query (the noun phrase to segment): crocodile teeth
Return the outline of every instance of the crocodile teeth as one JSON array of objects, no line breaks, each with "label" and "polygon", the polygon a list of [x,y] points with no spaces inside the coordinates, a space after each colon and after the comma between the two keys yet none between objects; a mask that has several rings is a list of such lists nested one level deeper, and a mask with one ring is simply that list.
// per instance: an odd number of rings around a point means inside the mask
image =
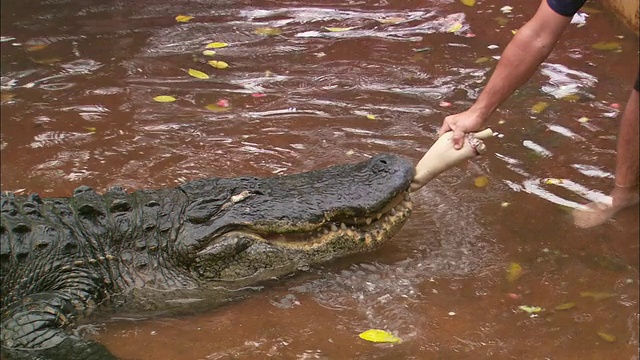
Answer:
[{"label": "crocodile teeth", "polygon": [[383,214],[382,213],[378,213],[376,216],[378,220],[382,217]]},{"label": "crocodile teeth", "polygon": [[343,230],[347,230],[347,226],[343,223],[341,223],[340,228]]},{"label": "crocodile teeth", "polygon": [[367,225],[370,225],[372,222],[372,218],[366,218],[366,219],[365,221]]},{"label": "crocodile teeth", "polygon": [[408,201],[409,199],[410,201],[410,194],[407,192],[405,192],[404,199]]},{"label": "crocodile teeth", "polygon": [[325,235],[329,233],[330,232],[326,229],[325,228],[323,232]]},{"label": "crocodile teeth", "polygon": [[335,224],[331,224],[331,231],[335,232],[339,230],[338,229],[336,225]]},{"label": "crocodile teeth", "polygon": [[395,208],[392,208],[390,212],[391,215],[393,216],[397,214],[397,212]]}]

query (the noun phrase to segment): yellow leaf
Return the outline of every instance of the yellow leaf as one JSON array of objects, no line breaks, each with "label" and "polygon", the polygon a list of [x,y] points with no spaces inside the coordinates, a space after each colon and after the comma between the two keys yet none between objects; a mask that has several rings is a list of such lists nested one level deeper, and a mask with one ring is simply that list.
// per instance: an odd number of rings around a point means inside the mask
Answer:
[{"label": "yellow leaf", "polygon": [[214,56],[216,53],[216,51],[212,50],[206,50],[202,51],[202,54],[206,56]]},{"label": "yellow leaf", "polygon": [[282,30],[278,28],[264,27],[260,27],[254,30],[254,34],[268,36],[273,36],[282,34]]},{"label": "yellow leaf", "polygon": [[94,133],[98,130],[94,127],[85,127],[85,129],[89,131],[90,133]]},{"label": "yellow leaf", "polygon": [[229,44],[222,42],[213,42],[206,45],[206,49],[223,48],[229,46]]},{"label": "yellow leaf", "polygon": [[522,267],[517,263],[513,262],[511,263],[510,263],[506,270],[507,274],[506,278],[509,282],[513,282],[517,280],[522,274]]},{"label": "yellow leaf", "polygon": [[479,188],[482,188],[488,185],[489,181],[489,179],[485,176],[479,176],[474,179],[474,185]]},{"label": "yellow leaf", "polygon": [[324,27],[327,31],[334,32],[342,32],[351,30],[355,28],[356,27]]},{"label": "yellow leaf", "polygon": [[229,66],[226,62],[222,61],[210,60],[212,61],[208,61],[208,64],[215,68],[220,69],[225,69],[229,67]]},{"label": "yellow leaf", "polygon": [[587,117],[582,117],[577,120],[577,121],[581,123],[587,123],[590,119]]},{"label": "yellow leaf", "polygon": [[191,68],[188,70],[188,74],[193,77],[201,79],[208,79],[209,77],[210,76],[205,73]]},{"label": "yellow leaf", "polygon": [[222,112],[229,111],[230,109],[230,107],[223,107],[217,104],[210,104],[204,107],[207,108],[205,109],[215,112]]},{"label": "yellow leaf", "polygon": [[543,310],[542,308],[537,306],[532,306],[522,305],[518,307],[520,308],[519,309],[524,311],[530,314],[535,313],[541,312]]},{"label": "yellow leaf", "polygon": [[38,51],[43,49],[47,47],[49,45],[47,44],[35,44],[37,45],[32,45],[25,48],[26,51],[31,52]]},{"label": "yellow leaf", "polygon": [[615,342],[616,338],[615,336],[604,332],[599,331],[601,332],[597,332],[598,336],[604,340],[604,341],[612,343],[613,342]]},{"label": "yellow leaf", "polygon": [[461,0],[461,3],[467,6],[471,7],[475,5],[476,1],[477,0]]},{"label": "yellow leaf", "polygon": [[518,31],[518,29],[514,29],[516,30],[511,30],[511,33],[514,35],[516,35]]},{"label": "yellow leaf", "polygon": [[599,50],[608,51],[621,49],[621,44],[617,42],[599,42],[592,45],[592,48]]},{"label": "yellow leaf", "polygon": [[375,329],[371,329],[366,331],[359,334],[359,337],[363,339],[371,342],[380,343],[400,343],[402,340],[390,333],[383,330]]},{"label": "yellow leaf", "polygon": [[478,58],[475,62],[476,64],[480,64],[488,61],[492,58],[489,57],[482,57]]},{"label": "yellow leaf", "polygon": [[582,297],[590,297],[594,299],[595,300],[601,300],[609,298],[616,296],[616,294],[612,293],[599,292],[585,291],[586,292],[581,292],[580,295]]},{"label": "yellow leaf", "polygon": [[457,24],[453,24],[447,31],[449,33],[453,33],[458,31],[462,29],[462,24],[460,23],[455,23]]},{"label": "yellow leaf", "polygon": [[193,16],[179,15],[175,17],[175,19],[177,22],[184,23],[189,22],[192,18],[193,20]]},{"label": "yellow leaf", "polygon": [[372,114],[368,114],[367,116],[366,114],[367,119],[374,120],[376,119],[376,116]]},{"label": "yellow leaf", "polygon": [[509,19],[503,16],[499,16],[493,19],[499,24],[497,25],[504,26],[509,23]]},{"label": "yellow leaf", "polygon": [[561,311],[568,310],[575,307],[576,305],[576,304],[572,302],[568,302],[556,306],[555,309]]},{"label": "yellow leaf", "polygon": [[382,19],[377,19],[378,22],[384,24],[396,24],[398,23],[406,20],[405,18],[397,17],[392,17],[388,18]]},{"label": "yellow leaf", "polygon": [[164,103],[172,102],[176,101],[176,98],[166,95],[161,95],[153,98],[153,100],[157,102]]},{"label": "yellow leaf", "polygon": [[541,101],[533,105],[531,109],[533,113],[538,114],[544,111],[549,105],[549,103],[542,101]]},{"label": "yellow leaf", "polygon": [[580,96],[577,94],[569,94],[571,95],[567,95],[561,98],[566,101],[571,101],[571,102],[580,100]]},{"label": "yellow leaf", "polygon": [[556,185],[564,183],[562,179],[552,178],[547,178],[543,180],[544,183],[550,185]]}]

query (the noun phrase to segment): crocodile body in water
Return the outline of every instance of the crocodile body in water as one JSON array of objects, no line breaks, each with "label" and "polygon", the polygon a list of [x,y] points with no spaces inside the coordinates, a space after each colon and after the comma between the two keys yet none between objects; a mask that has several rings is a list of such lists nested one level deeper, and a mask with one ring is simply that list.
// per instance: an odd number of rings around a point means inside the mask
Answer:
[{"label": "crocodile body in water", "polygon": [[378,155],[366,161],[297,174],[264,178],[213,178],[187,183],[176,188],[128,193],[120,188],[112,188],[101,195],[85,186],[78,188],[70,198],[41,198],[37,195],[21,196],[3,192],[1,203],[0,276],[2,304],[1,333],[2,359],[115,359],[102,345],[73,333],[74,325],[93,310],[108,309],[114,311],[138,304],[154,309],[186,299],[228,299],[235,290],[343,256],[374,249],[390,238],[400,229],[412,211],[408,191],[415,170],[409,161],[393,155]]}]

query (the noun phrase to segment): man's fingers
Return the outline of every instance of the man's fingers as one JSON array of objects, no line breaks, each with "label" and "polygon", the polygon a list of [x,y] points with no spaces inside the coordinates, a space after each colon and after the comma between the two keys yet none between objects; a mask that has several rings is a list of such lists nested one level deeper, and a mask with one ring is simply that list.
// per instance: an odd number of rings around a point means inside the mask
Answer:
[{"label": "man's fingers", "polygon": [[465,132],[459,129],[455,129],[453,134],[452,139],[454,146],[455,149],[459,149],[462,148],[465,134]]},{"label": "man's fingers", "polygon": [[451,130],[453,130],[452,129],[448,123],[446,122],[445,121],[438,132],[438,136],[442,136],[445,133]]}]

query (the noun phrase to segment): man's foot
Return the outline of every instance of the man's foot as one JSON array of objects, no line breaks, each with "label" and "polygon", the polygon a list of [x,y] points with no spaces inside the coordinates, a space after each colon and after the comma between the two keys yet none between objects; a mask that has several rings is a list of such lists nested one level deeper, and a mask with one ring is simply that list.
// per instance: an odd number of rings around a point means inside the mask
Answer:
[{"label": "man's foot", "polygon": [[619,211],[631,206],[638,204],[638,195],[636,193],[630,196],[614,198],[613,205],[608,205],[596,202],[588,204],[586,209],[577,209],[572,212],[575,225],[581,228],[589,228],[603,224],[605,222],[614,216]]}]

